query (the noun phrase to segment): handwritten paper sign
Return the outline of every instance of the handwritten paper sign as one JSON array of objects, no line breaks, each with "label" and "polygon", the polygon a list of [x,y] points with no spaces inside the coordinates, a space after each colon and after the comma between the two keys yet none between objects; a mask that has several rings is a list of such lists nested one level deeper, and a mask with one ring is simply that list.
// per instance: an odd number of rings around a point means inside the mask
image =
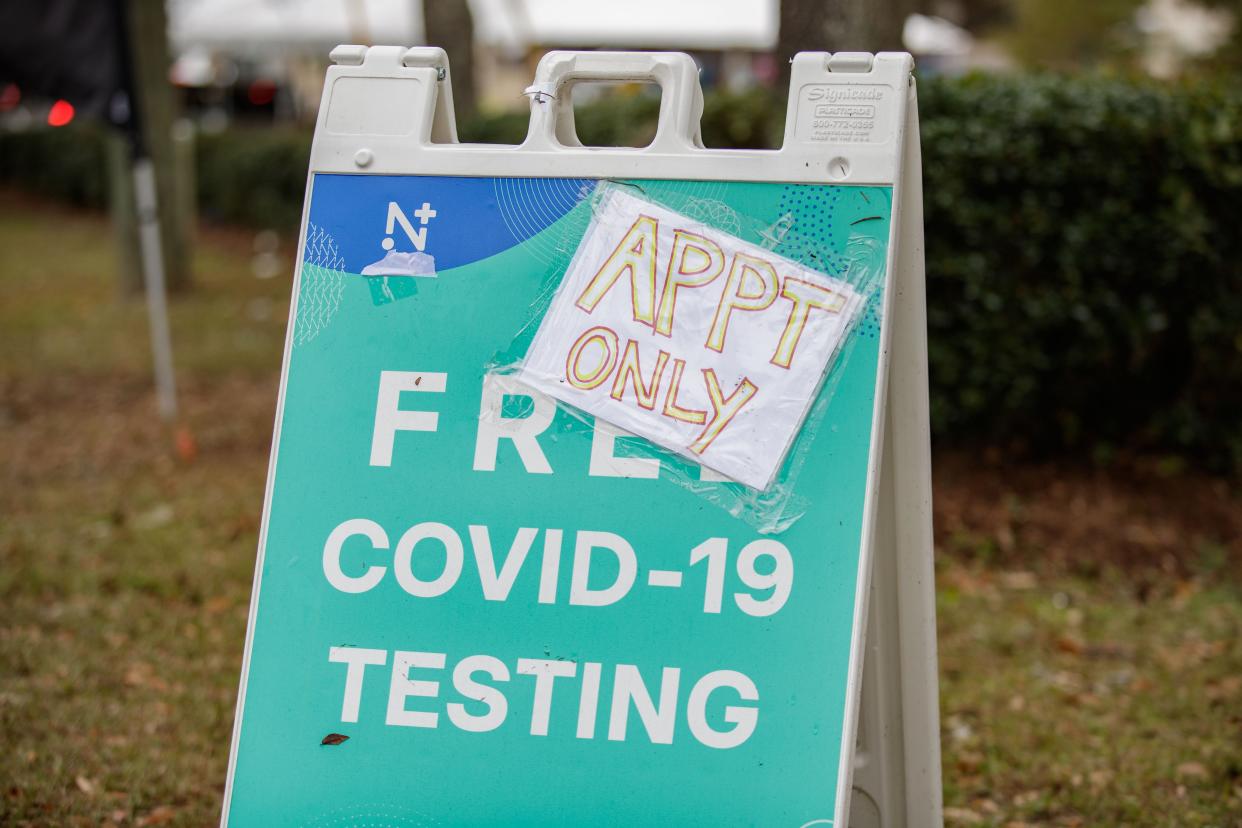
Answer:
[{"label": "handwritten paper sign", "polygon": [[589,225],[526,357],[519,379],[538,390],[753,488],[769,488],[819,388],[820,382],[863,302],[852,286],[617,188],[603,191]]}]

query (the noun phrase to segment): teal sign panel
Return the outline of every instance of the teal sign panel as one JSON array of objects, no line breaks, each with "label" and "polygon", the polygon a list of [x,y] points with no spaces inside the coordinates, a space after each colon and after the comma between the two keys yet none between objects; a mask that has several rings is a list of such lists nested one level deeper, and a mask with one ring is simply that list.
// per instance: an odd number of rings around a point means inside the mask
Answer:
[{"label": "teal sign panel", "polygon": [[[597,439],[590,417],[537,402],[505,372],[524,351],[591,218],[595,180],[315,175],[285,367],[225,814],[234,826],[455,825],[805,825],[834,815],[850,683],[861,546],[880,358],[879,318],[891,207],[891,188],[721,182],[613,181],[660,205],[840,279],[862,260],[881,263],[866,309],[835,360],[781,473],[778,495],[754,499],[740,484],[707,480],[685,459],[656,453],[638,438]],[[612,458],[658,461],[658,476],[617,476]]]}]

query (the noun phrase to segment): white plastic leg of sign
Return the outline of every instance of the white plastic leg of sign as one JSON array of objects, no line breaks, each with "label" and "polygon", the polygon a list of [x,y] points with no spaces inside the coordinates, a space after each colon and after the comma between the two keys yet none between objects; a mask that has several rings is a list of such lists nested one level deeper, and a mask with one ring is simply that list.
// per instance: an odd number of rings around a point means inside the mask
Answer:
[{"label": "white plastic leg of sign", "polygon": [[437,79],[433,119],[430,135],[431,141],[435,143],[457,143],[456,118],[452,95],[451,76],[447,56],[444,50],[438,47],[414,47],[405,51],[402,56],[402,65],[408,68],[424,67],[436,70]]},{"label": "white plastic leg of sign", "polygon": [[[339,137],[356,142],[358,136],[391,136],[423,143],[456,144],[457,138],[448,59],[443,49],[436,47],[371,47],[356,45],[341,45],[331,50],[330,57],[334,63],[327,76],[312,152],[312,170],[322,162],[325,149],[321,144],[331,144],[330,137]],[[351,157],[357,170],[365,170],[373,165],[374,153],[369,147],[360,147]]]},{"label": "white plastic leg of sign", "polygon": [[894,266],[893,330],[883,459],[881,469],[871,588],[850,828],[892,828],[942,825],[942,814],[932,528],[922,193],[917,107],[912,89],[908,107],[898,220],[898,242]]}]

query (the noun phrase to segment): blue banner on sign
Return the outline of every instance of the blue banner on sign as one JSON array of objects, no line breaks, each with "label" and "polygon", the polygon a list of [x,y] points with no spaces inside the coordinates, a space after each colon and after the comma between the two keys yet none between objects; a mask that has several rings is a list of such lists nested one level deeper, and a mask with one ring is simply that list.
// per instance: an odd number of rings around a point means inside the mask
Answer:
[{"label": "blue banner on sign", "polygon": [[341,269],[355,273],[384,258],[386,252],[424,252],[434,258],[437,270],[453,268],[486,258],[533,237],[563,217],[580,202],[584,190],[595,186],[593,181],[552,178],[501,179],[466,177],[440,177],[317,175],[309,220],[334,240],[342,260]]}]

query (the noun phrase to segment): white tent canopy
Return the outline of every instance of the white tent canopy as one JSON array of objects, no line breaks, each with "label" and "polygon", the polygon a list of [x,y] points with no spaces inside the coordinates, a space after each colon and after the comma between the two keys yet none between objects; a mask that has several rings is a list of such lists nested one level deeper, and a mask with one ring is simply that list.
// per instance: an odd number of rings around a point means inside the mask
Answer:
[{"label": "white tent canopy", "polygon": [[326,56],[329,50],[337,44],[356,42],[416,45],[423,41],[422,6],[415,0],[172,0],[168,5],[170,37],[177,51],[201,49],[262,58],[280,53],[299,52]]},{"label": "white tent canopy", "polygon": [[[502,0],[471,0],[477,41],[512,52],[523,52],[530,47],[581,47],[726,49],[765,50],[775,47],[779,20],[779,0]],[[281,52],[326,53],[334,44],[354,42],[416,45],[424,42],[421,0],[173,0],[169,3],[170,35],[177,51],[200,49],[259,57]]]},{"label": "white tent canopy", "polygon": [[477,35],[481,40],[505,49],[522,51],[531,46],[558,47],[663,48],[769,50],[776,46],[779,23],[779,0],[599,0],[471,0]]}]

